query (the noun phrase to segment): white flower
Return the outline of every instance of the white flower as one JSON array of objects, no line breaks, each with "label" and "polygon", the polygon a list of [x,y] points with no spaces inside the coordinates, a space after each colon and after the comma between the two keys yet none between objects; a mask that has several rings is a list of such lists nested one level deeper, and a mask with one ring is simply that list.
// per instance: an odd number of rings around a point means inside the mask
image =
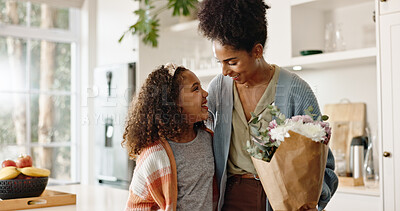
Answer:
[{"label": "white flower", "polygon": [[289,133],[287,132],[290,130],[294,132],[298,133],[311,139],[314,141],[319,142],[324,140],[325,136],[325,129],[320,126],[320,124],[308,123],[304,123],[301,121],[294,121],[290,119],[286,119],[285,123],[283,125],[279,125],[275,128],[270,130],[270,135],[272,140],[278,141],[277,145],[279,146],[280,142],[284,141],[284,138],[290,137]]},{"label": "white flower", "polygon": [[274,140],[278,142],[279,143],[284,141],[284,138],[290,137],[289,133],[288,132],[290,129],[290,127],[285,126],[287,125],[281,125],[283,126],[279,126],[271,130],[270,130],[269,134],[272,140]]},{"label": "white flower", "polygon": [[296,125],[296,127],[292,127],[292,129],[291,130],[295,132],[305,136],[311,139],[316,142],[319,142],[324,140],[325,136],[325,129],[320,126],[319,124],[307,123],[306,124]]}]

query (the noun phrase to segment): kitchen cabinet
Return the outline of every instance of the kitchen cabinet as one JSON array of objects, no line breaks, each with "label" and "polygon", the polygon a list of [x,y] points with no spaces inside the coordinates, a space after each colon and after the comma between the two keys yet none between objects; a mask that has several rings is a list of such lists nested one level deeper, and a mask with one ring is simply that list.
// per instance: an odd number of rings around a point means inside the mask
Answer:
[{"label": "kitchen cabinet", "polygon": [[362,187],[356,187],[352,188],[346,187],[340,187],[325,209],[327,211],[351,211],[355,210],[370,211],[378,211],[380,204],[380,198],[379,189],[369,189]]},{"label": "kitchen cabinet", "polygon": [[398,12],[400,12],[400,1],[398,0],[377,0],[380,1],[380,13],[381,15],[393,13]]},{"label": "kitchen cabinet", "polygon": [[[380,75],[381,125],[381,135],[382,139],[381,152],[381,173],[383,176],[382,184],[383,202],[383,210],[400,210],[400,147],[399,143],[400,131],[400,82],[400,22],[400,10],[395,13],[388,14],[386,13],[381,14],[379,18],[380,49],[379,53],[380,69]],[[380,2],[380,6],[384,5],[386,7],[385,3]]]},{"label": "kitchen cabinet", "polygon": [[[287,67],[301,66],[304,69],[316,69],[356,65],[371,64],[375,64],[377,52],[376,48],[375,25],[373,21],[374,1],[368,0],[355,0],[351,1],[341,0],[292,0],[290,6],[291,16],[291,20],[290,24],[291,28],[291,62]],[[300,52],[306,50],[321,50],[325,53],[312,55],[302,56]]]},{"label": "kitchen cabinet", "polygon": [[[291,0],[286,10],[290,11],[290,40],[286,40],[290,43],[289,63],[284,63],[284,67],[294,70],[301,69],[297,74],[308,82],[316,94],[322,109],[325,103],[338,103],[341,96],[352,96],[348,98],[357,102],[357,96],[365,96],[368,92],[371,98],[359,98],[358,102],[366,102],[368,111],[367,120],[375,134],[379,124],[377,88],[376,83],[378,49],[376,45],[376,25],[374,21],[375,1],[371,0]],[[336,210],[367,210],[372,211],[381,210],[381,191],[379,187],[373,189],[362,187],[353,187],[339,186],[337,191],[326,208],[327,211]],[[305,50],[323,50],[321,54],[304,56],[300,53]],[[373,87],[369,89],[358,89],[358,87],[368,82]],[[374,142],[375,147],[379,145],[381,138]],[[344,86],[348,87],[345,91],[340,88]],[[341,77],[334,76],[334,72]],[[351,82],[346,78],[353,78]]]}]

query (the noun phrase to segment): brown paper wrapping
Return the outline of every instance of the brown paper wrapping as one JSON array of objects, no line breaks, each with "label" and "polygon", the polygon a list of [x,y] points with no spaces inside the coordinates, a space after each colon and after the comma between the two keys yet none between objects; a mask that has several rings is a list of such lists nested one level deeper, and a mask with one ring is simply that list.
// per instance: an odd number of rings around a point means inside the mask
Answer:
[{"label": "brown paper wrapping", "polygon": [[324,144],[316,142],[304,136],[289,130],[290,137],[285,139],[278,148],[269,163],[252,157],[252,160],[267,196],[274,211],[285,210],[302,210],[316,207],[321,193],[328,151],[328,146]]}]

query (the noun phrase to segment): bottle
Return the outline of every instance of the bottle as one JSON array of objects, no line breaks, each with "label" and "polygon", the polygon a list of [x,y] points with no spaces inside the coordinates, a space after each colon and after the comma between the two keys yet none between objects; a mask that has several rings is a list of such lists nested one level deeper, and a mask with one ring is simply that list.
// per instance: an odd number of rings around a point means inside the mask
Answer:
[{"label": "bottle", "polygon": [[361,136],[357,136],[352,139],[350,149],[350,170],[353,176],[353,178],[357,179],[358,178],[362,178],[363,171],[364,157],[364,147],[365,139]]},{"label": "bottle", "polygon": [[365,187],[370,188],[374,188],[378,187],[379,183],[379,179],[378,172],[375,168],[374,166],[373,153],[373,142],[369,132],[369,130],[367,130],[368,140],[368,146],[367,151],[365,156],[365,160],[363,166],[363,178]]}]

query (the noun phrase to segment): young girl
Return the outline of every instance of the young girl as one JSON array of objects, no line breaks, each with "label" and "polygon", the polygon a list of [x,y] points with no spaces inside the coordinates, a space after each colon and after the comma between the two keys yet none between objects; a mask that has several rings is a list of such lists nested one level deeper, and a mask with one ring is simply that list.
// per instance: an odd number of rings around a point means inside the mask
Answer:
[{"label": "young girl", "polygon": [[139,155],[136,161],[136,165],[130,187],[126,210],[213,210],[217,198],[213,196],[216,180],[214,180],[214,158],[212,148],[212,132],[206,128],[204,122],[208,117],[207,97],[208,93],[202,89],[200,82],[194,73],[183,67],[175,67],[171,65],[159,67],[150,74],[144,84],[130,113],[124,135],[123,145],[128,148],[129,153],[132,158]]}]

